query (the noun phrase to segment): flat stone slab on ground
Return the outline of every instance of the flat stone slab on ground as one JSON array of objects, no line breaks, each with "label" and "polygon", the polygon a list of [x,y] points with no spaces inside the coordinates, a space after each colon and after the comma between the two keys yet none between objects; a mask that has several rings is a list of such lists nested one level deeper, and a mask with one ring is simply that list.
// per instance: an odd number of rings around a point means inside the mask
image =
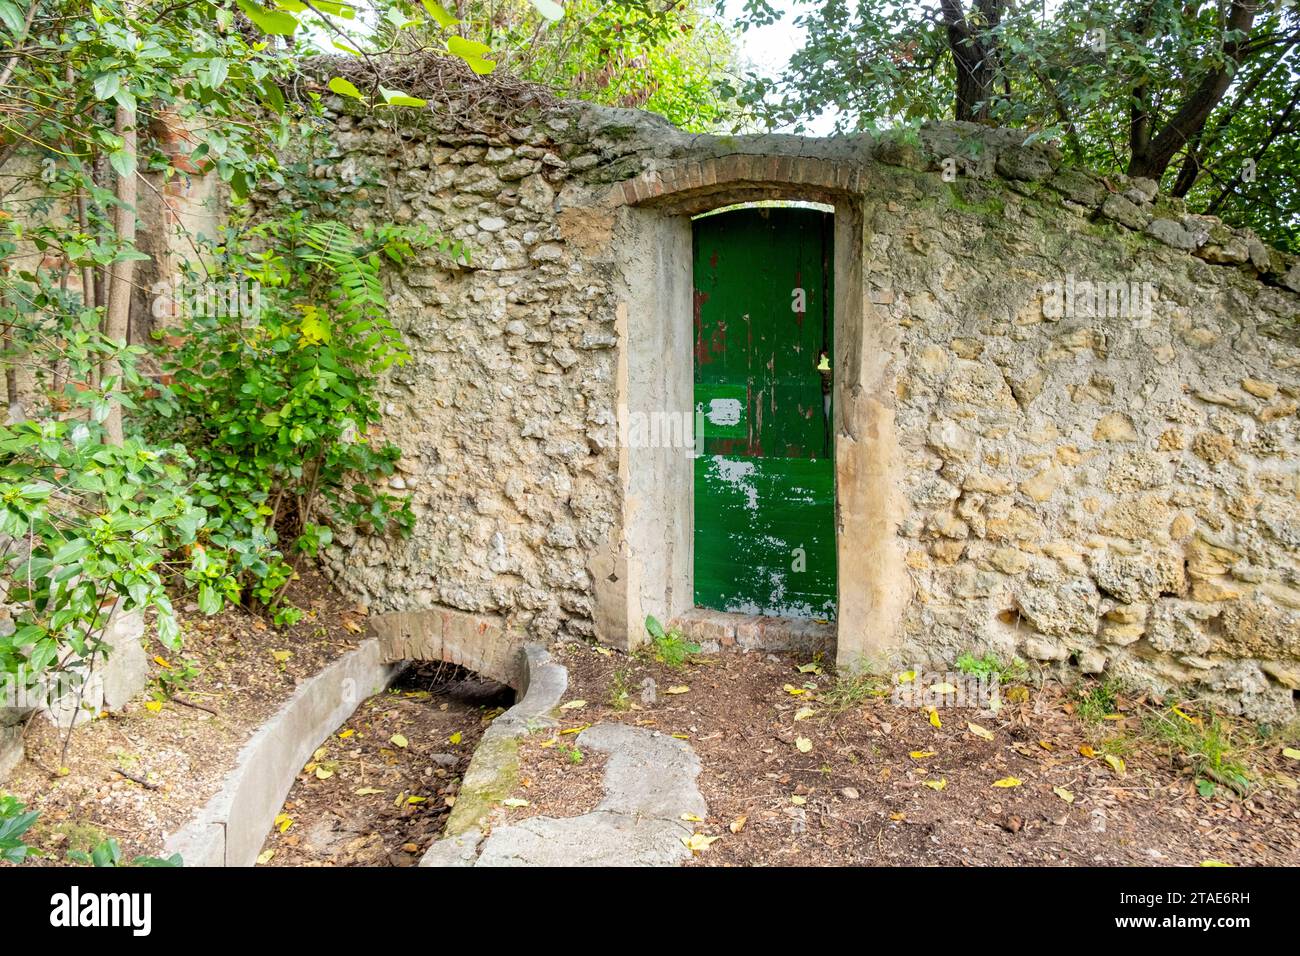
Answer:
[{"label": "flat stone slab on ground", "polygon": [[[609,754],[603,780],[605,795],[595,811],[568,818],[536,817],[494,830],[480,845],[476,866],[671,866],[687,861],[691,854],[682,841],[692,833],[692,827],[681,819],[684,814],[705,817],[708,808],[696,784],[701,762],[688,743],[655,731],[614,723],[601,723],[583,731],[577,739],[580,746]],[[448,847],[444,865],[470,865],[466,846]]]}]

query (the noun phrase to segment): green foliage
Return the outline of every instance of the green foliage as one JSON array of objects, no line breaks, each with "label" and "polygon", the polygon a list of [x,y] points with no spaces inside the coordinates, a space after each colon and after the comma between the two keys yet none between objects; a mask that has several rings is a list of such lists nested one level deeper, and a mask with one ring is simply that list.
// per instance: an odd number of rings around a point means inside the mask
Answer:
[{"label": "green foliage", "polygon": [[24,805],[11,795],[0,793],[0,861],[16,864],[23,863],[31,850],[21,839],[39,817],[39,811],[26,811]]},{"label": "green foliage", "polygon": [[965,651],[956,659],[955,666],[960,673],[982,678],[994,678],[1003,683],[1023,680],[1027,674],[1027,668],[1022,660],[1015,658],[1006,664],[996,654],[990,651],[978,658],[970,651]]},{"label": "green foliage", "polygon": [[[110,838],[97,844],[88,852],[81,850],[69,850],[66,857],[69,861],[102,868],[117,868],[123,866],[121,851],[116,839]],[[168,868],[183,867],[181,854],[175,854],[167,859],[147,856],[137,856],[127,865],[139,867]]]},{"label": "green foliage", "polygon": [[1098,724],[1111,714],[1115,713],[1121,688],[1118,682],[1110,679],[1105,679],[1100,681],[1092,682],[1078,689],[1075,694],[1076,714],[1086,723],[1093,725]]},{"label": "green foliage", "polygon": [[193,660],[172,661],[168,666],[161,668],[155,682],[156,688],[154,695],[155,700],[162,701],[170,699],[177,694],[186,691],[199,672],[197,662]]},{"label": "green foliage", "polygon": [[[354,4],[202,1],[170,4],[0,0],[0,343],[0,360],[12,402],[21,366],[35,390],[0,434],[0,581],[13,608],[16,629],[0,638],[0,679],[35,687],[56,671],[82,672],[102,647],[103,629],[114,610],[152,609],[161,640],[176,649],[180,637],[164,586],[170,580],[195,586],[201,610],[212,614],[226,598],[269,606],[283,622],[296,613],[278,604],[293,567],[285,558],[313,554],[330,540],[329,520],[371,528],[410,525],[409,509],[370,483],[390,472],[396,451],[365,434],[378,417],[369,383],[376,372],[405,354],[384,317],[377,262],[409,256],[424,241],[384,228],[357,238],[300,223],[255,238],[286,247],[258,258],[231,245],[222,264],[261,273],[274,310],[267,324],[249,333],[222,323],[193,330],[211,338],[183,349],[170,409],[183,422],[158,446],[137,436],[122,443],[121,409],[142,394],[125,328],[131,264],[146,257],[129,236],[137,173],[149,171],[143,188],[181,176],[215,172],[239,202],[259,183],[278,190],[288,185],[276,155],[309,128],[319,98],[288,102],[283,91],[302,55],[356,14]],[[390,30],[409,30],[414,16],[443,24],[437,4],[380,0],[370,5]],[[363,94],[381,107],[421,105],[397,89]],[[174,437],[197,439],[197,465]],[[282,526],[291,534],[287,549],[278,547]]]},{"label": "green foliage", "polygon": [[[119,445],[109,443],[101,424],[112,400],[104,389],[84,387],[98,357],[116,349],[98,333],[94,313],[80,313],[66,329],[60,356],[65,376],[63,394],[51,397],[64,415],[0,425],[0,573],[15,627],[0,639],[0,680],[15,688],[34,688],[47,682],[51,672],[64,671],[78,681],[95,655],[108,651],[102,637],[112,613],[153,610],[159,639],[175,649],[181,636],[165,586],[168,577],[193,573],[187,560],[172,558],[194,545],[206,514],[194,501],[204,486],[183,446],[154,446],[134,437]],[[127,381],[135,380],[130,351],[116,350]]]},{"label": "green foliage", "polygon": [[631,688],[629,682],[630,672],[627,667],[621,666],[615,669],[611,677],[608,694],[609,705],[617,711],[625,711],[631,709]]},{"label": "green foliage", "polygon": [[[238,194],[244,194],[258,170],[274,164],[271,152],[278,129],[258,108],[281,112],[285,104],[275,81],[292,67],[278,51],[250,40],[234,26],[231,8],[211,2],[173,4],[160,11],[149,4],[104,0],[93,5],[63,0],[42,0],[13,83],[0,91],[0,100],[9,116],[29,117],[36,123],[26,132],[46,147],[49,160],[88,188],[95,188],[90,161],[102,154],[114,170],[125,175],[140,166],[164,170],[169,162],[161,150],[146,149],[138,157],[126,149],[114,125],[116,107],[140,108],[157,117],[166,111],[189,122],[192,164],[211,164]],[[17,40],[20,33],[0,24],[0,48]]]},{"label": "green foliage", "polygon": [[332,541],[334,525],[376,533],[409,532],[414,520],[406,500],[381,490],[401,453],[372,434],[382,415],[375,384],[383,370],[408,358],[399,333],[389,322],[381,277],[384,266],[402,265],[424,249],[463,258],[463,250],[420,229],[385,226],[358,232],[338,221],[309,222],[302,213],[263,223],[231,236],[209,281],[246,281],[261,289],[253,316],[227,310],[191,315],[179,346],[159,351],[170,382],[149,405],[155,416],[151,431],[187,445],[207,474],[212,490],[199,502],[208,510],[198,583],[200,608],[217,608],[223,596],[269,610],[280,623],[296,621],[297,612],[280,601],[300,556],[314,556]]},{"label": "green foliage", "polygon": [[471,30],[482,24],[482,37],[503,69],[522,78],[547,85],[561,95],[617,106],[643,108],[662,115],[685,130],[711,132],[736,114],[735,102],[719,94],[719,81],[734,67],[736,56],[733,32],[705,14],[706,0],[667,4],[645,0],[568,0],[563,20],[549,23],[535,14],[527,0],[473,0],[460,6]]},{"label": "green foliage", "polygon": [[829,686],[817,694],[817,699],[830,713],[841,713],[857,706],[868,700],[888,695],[890,691],[886,679],[878,675],[865,671],[854,672],[846,670],[837,673]]},{"label": "green foliage", "polygon": [[1211,712],[1200,715],[1180,707],[1166,707],[1146,713],[1145,728],[1190,762],[1200,795],[1208,798],[1214,796],[1217,784],[1226,786],[1239,793],[1247,793],[1251,785],[1251,773],[1245,762],[1242,744],[1226,719]]},{"label": "green foliage", "polygon": [[666,631],[658,620],[652,616],[647,616],[645,627],[652,640],[653,656],[658,662],[672,669],[680,669],[688,662],[691,656],[701,652],[700,645],[687,641],[680,631],[676,628]]},{"label": "green foliage", "polygon": [[49,421],[0,426],[0,532],[10,544],[3,568],[8,586],[7,601],[14,609],[15,631],[0,639],[0,675],[13,675],[30,687],[50,668],[66,669],[89,662],[102,647],[102,634],[112,611],[155,610],[158,638],[172,648],[179,647],[179,631],[164,585],[167,553],[192,545],[203,515],[191,496],[193,465],[182,448],[157,449],[131,438],[119,447],[98,441],[84,423]]},{"label": "green foliage", "polygon": [[[1109,172],[1127,172],[1159,179],[1165,193],[1186,197],[1191,207],[1252,228],[1281,247],[1300,250],[1300,85],[1300,8],[1293,4],[1187,4],[1177,0],[1070,0],[1044,7],[995,0],[880,4],[795,0],[793,23],[806,31],[807,40],[780,77],[749,76],[735,91],[742,105],[775,125],[803,126],[829,109],[840,129],[878,129],[949,117],[960,111],[957,51],[981,49],[975,58],[987,84],[966,107],[978,121],[1024,129],[1037,139],[1057,140],[1069,161]],[[746,0],[741,29],[779,21],[784,14],[765,0]]]}]

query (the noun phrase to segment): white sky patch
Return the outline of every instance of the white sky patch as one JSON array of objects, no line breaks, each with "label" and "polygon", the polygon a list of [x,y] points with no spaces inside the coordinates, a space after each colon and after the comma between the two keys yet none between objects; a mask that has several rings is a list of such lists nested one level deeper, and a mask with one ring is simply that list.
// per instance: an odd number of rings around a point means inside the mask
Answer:
[{"label": "white sky patch", "polygon": [[[810,9],[807,5],[788,0],[770,0],[772,6],[785,14],[782,19],[771,25],[751,28],[736,37],[742,58],[757,72],[768,77],[779,78],[787,72],[791,55],[806,44],[807,31],[793,24],[796,13]],[[824,136],[833,132],[836,109],[830,104],[817,116],[806,118],[804,134]],[[736,23],[743,11],[743,0],[727,0],[726,18],[730,24]],[[776,132],[794,132],[793,126],[776,127]]]}]

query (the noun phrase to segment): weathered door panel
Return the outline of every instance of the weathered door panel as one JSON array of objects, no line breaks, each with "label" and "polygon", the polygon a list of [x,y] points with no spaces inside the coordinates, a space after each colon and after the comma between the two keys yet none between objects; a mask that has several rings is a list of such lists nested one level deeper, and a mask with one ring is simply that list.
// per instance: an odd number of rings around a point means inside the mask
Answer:
[{"label": "weathered door panel", "polygon": [[699,218],[694,223],[695,347],[695,401],[704,418],[703,456],[695,464],[695,602],[700,606],[731,611],[829,619],[835,612],[834,470],[832,456],[830,370],[833,288],[832,214],[801,208],[746,209]]}]

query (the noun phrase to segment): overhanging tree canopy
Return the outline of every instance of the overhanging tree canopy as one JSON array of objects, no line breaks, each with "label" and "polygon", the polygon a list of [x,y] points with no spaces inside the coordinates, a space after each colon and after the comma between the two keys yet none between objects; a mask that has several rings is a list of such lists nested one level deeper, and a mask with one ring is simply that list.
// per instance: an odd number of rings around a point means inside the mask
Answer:
[{"label": "overhanging tree canopy", "polygon": [[[1293,2],[1270,0],[1062,0],[1060,4],[1022,5],[1004,0],[919,0],[897,3],[795,0],[794,23],[807,31],[807,43],[793,55],[788,72],[779,78],[746,77],[742,98],[771,123],[798,125],[834,105],[841,127],[866,128],[947,117],[1017,127],[1059,142],[1073,162],[1159,180],[1165,192],[1188,199],[1190,206],[1251,226],[1277,245],[1300,249],[1300,52],[1300,10]],[[744,26],[778,21],[782,14],[765,0],[745,0]]]}]

